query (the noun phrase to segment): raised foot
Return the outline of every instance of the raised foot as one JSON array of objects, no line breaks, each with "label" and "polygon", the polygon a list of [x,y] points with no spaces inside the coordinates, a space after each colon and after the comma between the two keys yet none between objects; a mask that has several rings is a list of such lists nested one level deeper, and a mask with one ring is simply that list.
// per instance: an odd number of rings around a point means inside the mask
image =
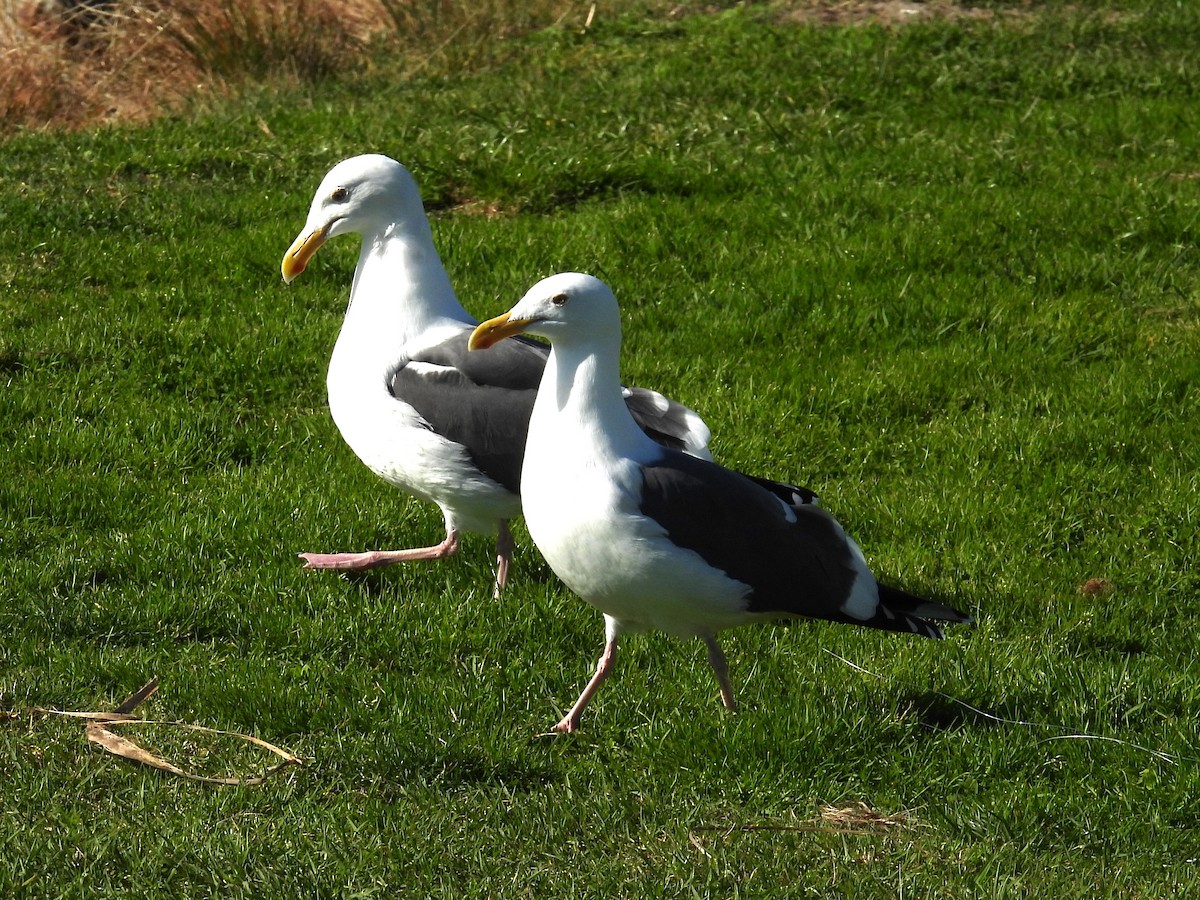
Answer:
[{"label": "raised foot", "polygon": [[454,555],[459,550],[459,538],[456,531],[450,531],[442,542],[433,546],[400,550],[382,551],[370,551],[355,553],[335,553],[329,554],[303,553],[297,555],[305,561],[304,568],[332,569],[339,570],[364,570],[409,561],[440,559]]},{"label": "raised foot", "polygon": [[327,569],[349,571],[369,569],[389,564],[389,561],[380,559],[381,554],[377,552],[365,552],[361,553],[335,553],[331,554],[313,553],[301,553],[297,556],[303,560],[305,569]]}]

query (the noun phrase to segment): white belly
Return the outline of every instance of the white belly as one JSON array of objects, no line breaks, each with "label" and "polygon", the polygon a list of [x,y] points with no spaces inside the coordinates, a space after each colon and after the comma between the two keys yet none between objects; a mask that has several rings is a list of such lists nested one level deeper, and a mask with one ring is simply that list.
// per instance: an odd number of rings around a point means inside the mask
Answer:
[{"label": "white belly", "polygon": [[685,637],[746,623],[745,604],[746,586],[704,563],[697,554],[672,544],[659,524],[639,513],[636,505],[641,489],[641,468],[629,460],[615,467],[579,466],[563,461],[568,454],[551,454],[551,458],[526,460],[522,483],[525,518],[530,534],[553,570],[572,590],[597,609],[617,620],[625,631],[656,628]]}]

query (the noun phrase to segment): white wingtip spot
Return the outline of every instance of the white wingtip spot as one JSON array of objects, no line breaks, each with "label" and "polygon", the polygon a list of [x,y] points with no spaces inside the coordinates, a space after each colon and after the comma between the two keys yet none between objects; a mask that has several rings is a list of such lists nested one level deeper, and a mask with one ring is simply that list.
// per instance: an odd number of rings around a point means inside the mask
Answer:
[{"label": "white wingtip spot", "polygon": [[[873,617],[880,608],[878,585],[874,576],[868,567],[862,551],[852,539],[842,531],[842,535],[851,551],[856,575],[849,595],[839,609],[848,616],[864,621]],[[891,611],[884,608],[883,612],[891,617]]]},{"label": "white wingtip spot", "polygon": [[[785,519],[789,524],[794,523],[798,520],[794,510],[788,504],[778,497],[774,497],[783,510]],[[794,499],[796,495],[793,494]]]}]

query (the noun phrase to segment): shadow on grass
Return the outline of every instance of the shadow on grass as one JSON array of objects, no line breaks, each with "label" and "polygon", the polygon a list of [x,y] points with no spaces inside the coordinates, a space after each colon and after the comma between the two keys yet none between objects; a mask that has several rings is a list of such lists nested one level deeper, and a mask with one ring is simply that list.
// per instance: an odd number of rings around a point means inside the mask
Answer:
[{"label": "shadow on grass", "polygon": [[1075,655],[1079,656],[1092,655],[1111,655],[1127,657],[1139,656],[1147,652],[1148,648],[1144,642],[1136,638],[1125,636],[1084,633],[1079,635],[1072,635],[1070,641],[1074,646]]},{"label": "shadow on grass", "polygon": [[[335,573],[352,585],[361,596],[373,598],[379,598],[383,596],[390,590],[395,590],[391,587],[389,579],[385,576],[386,568],[367,570],[352,570]],[[314,569],[313,574],[328,577],[336,574],[332,572],[324,573]]]},{"label": "shadow on grass", "polygon": [[369,781],[369,789],[376,798],[399,800],[416,788],[450,791],[482,787],[503,787],[516,793],[533,793],[561,780],[561,775],[548,765],[515,758],[498,758],[471,747],[450,748],[409,745],[400,751],[391,766],[381,766],[372,777],[363,772],[363,778],[354,779]]},{"label": "shadow on grass", "polygon": [[[363,597],[378,598],[395,592],[398,584],[403,587],[406,579],[415,582],[418,578],[415,568],[457,567],[470,569],[473,579],[490,590],[494,576],[490,552],[467,550],[454,557],[443,560],[424,560],[379,567],[374,569],[319,572],[315,569],[309,574],[343,578]],[[518,546],[511,563],[509,584],[505,591],[521,590],[514,583],[514,578],[536,585],[556,584],[557,579],[548,567],[540,562],[532,545]],[[374,542],[373,546],[389,546],[385,538]]]},{"label": "shadow on grass", "polygon": [[1016,719],[994,710],[993,705],[985,701],[968,702],[956,699],[935,691],[917,692],[901,694],[895,703],[897,715],[904,718],[914,716],[922,726],[932,731],[946,731],[975,726],[991,727],[1015,723]]},{"label": "shadow on grass", "polygon": [[[689,197],[698,193],[695,185],[666,169],[656,171],[630,166],[600,170],[564,171],[538,182],[536,193],[523,181],[501,180],[489,183],[480,175],[480,192],[485,196],[507,196],[517,198],[503,207],[507,212],[519,211],[535,215],[550,215],[572,210],[593,201],[633,195],[646,196]],[[496,212],[502,207],[479,201],[475,191],[457,183],[435,181],[428,186],[424,204],[427,214],[434,215],[471,209]]]}]

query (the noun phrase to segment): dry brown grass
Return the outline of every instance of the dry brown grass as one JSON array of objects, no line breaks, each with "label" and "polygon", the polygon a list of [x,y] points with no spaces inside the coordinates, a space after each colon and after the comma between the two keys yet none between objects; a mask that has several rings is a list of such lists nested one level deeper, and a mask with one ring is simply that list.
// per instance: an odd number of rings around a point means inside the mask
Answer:
[{"label": "dry brown grass", "polygon": [[434,61],[439,65],[462,68],[493,62],[495,53],[505,40],[563,20],[573,13],[581,24],[585,19],[589,5],[581,0],[485,0],[445,2],[429,0],[378,0],[390,25],[389,43],[403,52],[413,66],[420,68]]},{"label": "dry brown grass", "polygon": [[169,62],[154,48],[142,28],[130,27],[124,13],[114,13],[86,28],[35,15],[30,4],[9,3],[0,14],[0,117],[6,131],[19,127],[76,127],[116,118],[142,118],[158,105],[158,82],[169,83],[165,76]]},{"label": "dry brown grass", "polygon": [[376,54],[390,51],[408,73],[436,64],[447,68],[478,64],[495,57],[499,39],[557,22],[581,4],[570,0],[213,0],[120,0],[87,25],[37,13],[34,0],[0,0],[0,129],[76,128],[114,120],[133,121],[153,117],[191,96],[232,91],[248,83],[271,79],[287,82],[315,81],[333,74],[361,71]]},{"label": "dry brown grass", "polygon": [[142,15],[161,31],[164,41],[172,47],[178,67],[212,83],[235,85],[245,81],[281,76],[296,80],[315,81],[346,68],[357,69],[374,33],[381,29],[377,7],[369,0],[268,0],[250,3],[233,0],[173,0],[155,9],[142,7]]},{"label": "dry brown grass", "polygon": [[[244,84],[269,80],[304,82],[361,70],[385,54],[402,76],[426,69],[453,71],[491,65],[510,52],[505,39],[559,22],[583,29],[593,16],[612,17],[634,9],[670,18],[716,11],[729,3],[679,2],[672,0],[612,0],[602,6],[589,0],[115,0],[89,24],[71,23],[33,12],[40,0],[0,0],[0,134],[19,128],[74,128],[114,121],[149,119],[192,97],[235,91]],[[783,21],[832,25],[876,24],[897,25],[929,19],[990,18],[994,13],[950,0],[776,0],[770,3]]]}]

